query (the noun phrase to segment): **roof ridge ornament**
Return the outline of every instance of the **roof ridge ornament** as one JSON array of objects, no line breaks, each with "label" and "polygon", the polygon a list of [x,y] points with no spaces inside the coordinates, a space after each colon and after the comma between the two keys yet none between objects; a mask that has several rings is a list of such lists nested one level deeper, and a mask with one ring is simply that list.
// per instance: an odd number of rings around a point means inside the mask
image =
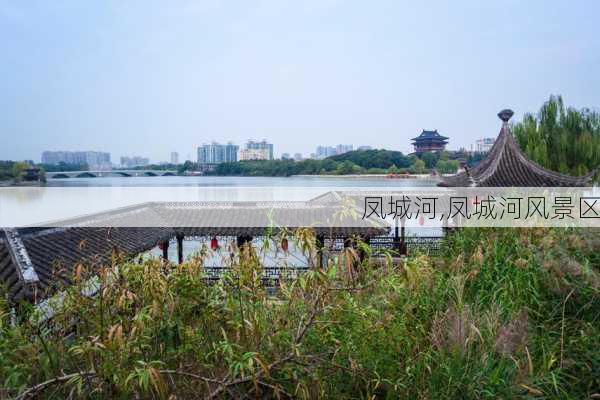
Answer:
[{"label": "roof ridge ornament", "polygon": [[510,109],[503,109],[497,114],[500,119],[505,123],[507,123],[514,114],[514,112]]}]

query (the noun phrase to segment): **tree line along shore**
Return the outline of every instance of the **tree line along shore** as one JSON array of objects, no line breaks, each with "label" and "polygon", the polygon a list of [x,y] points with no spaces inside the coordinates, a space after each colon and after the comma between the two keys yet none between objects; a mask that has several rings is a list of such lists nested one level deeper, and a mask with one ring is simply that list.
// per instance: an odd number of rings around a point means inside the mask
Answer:
[{"label": "tree line along shore", "polygon": [[[288,159],[282,160],[265,160],[245,161],[217,164],[214,169],[201,173],[216,176],[267,176],[320,175],[392,175],[450,174],[456,173],[461,163],[473,168],[486,154],[461,151],[434,153],[430,152],[406,155],[399,151],[376,149],[374,150],[357,150],[319,160],[309,159],[298,161]],[[561,96],[552,96],[542,106],[536,114],[525,114],[522,120],[513,124],[512,131],[524,152],[534,161],[544,167],[561,173],[573,175],[583,175],[591,171],[597,170],[600,165],[600,114],[596,111],[586,108],[578,109],[565,106]],[[56,165],[33,164],[28,162],[0,161],[0,182],[18,182],[24,180],[24,171],[33,166],[39,169],[42,176],[46,172],[83,171],[88,169],[87,165],[60,164]],[[161,170],[177,170],[178,175],[198,174],[201,168],[191,160],[181,164],[151,165],[142,167],[138,169]]]}]

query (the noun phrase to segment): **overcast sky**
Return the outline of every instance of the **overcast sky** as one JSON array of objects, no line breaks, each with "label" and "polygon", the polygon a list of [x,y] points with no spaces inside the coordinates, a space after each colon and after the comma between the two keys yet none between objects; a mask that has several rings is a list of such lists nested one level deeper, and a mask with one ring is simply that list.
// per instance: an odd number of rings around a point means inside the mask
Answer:
[{"label": "overcast sky", "polygon": [[495,114],[505,106],[515,110],[517,119],[526,111],[536,111],[550,94],[562,94],[570,106],[600,107],[600,0],[553,1],[547,0],[507,1],[345,1],[341,0],[193,1],[44,1],[0,0],[0,159],[40,159],[42,150],[101,150],[111,152],[113,162],[123,155],[145,155],[154,161],[167,160],[171,151],[179,151],[180,158],[195,157],[197,146],[203,142],[231,140],[241,145],[247,138],[266,139],[275,144],[275,153],[314,152],[316,146],[346,143],[410,152],[410,139],[424,129],[436,129],[450,138],[449,148],[469,147],[477,138],[497,135],[501,124]]}]

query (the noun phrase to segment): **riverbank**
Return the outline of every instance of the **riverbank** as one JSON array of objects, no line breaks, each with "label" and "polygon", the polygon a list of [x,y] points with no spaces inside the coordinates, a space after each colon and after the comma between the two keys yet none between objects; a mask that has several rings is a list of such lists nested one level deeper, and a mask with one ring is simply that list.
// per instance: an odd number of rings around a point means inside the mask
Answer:
[{"label": "riverbank", "polygon": [[24,182],[4,181],[0,181],[0,187],[38,187],[45,186],[45,182],[41,182],[37,181],[33,182]]},{"label": "riverbank", "polygon": [[428,179],[439,180],[439,176],[436,176],[428,174],[402,174],[391,176],[388,174],[346,174],[342,175],[332,174],[321,174],[317,175],[307,174],[299,174],[297,175],[292,175],[289,177],[299,177],[308,178],[312,177],[327,178],[363,178],[386,179]]},{"label": "riverbank", "polygon": [[[395,175],[383,174],[305,174],[281,175],[216,175],[210,174],[204,175],[200,174],[198,175],[176,175],[164,176],[167,178],[211,178],[215,179],[222,178],[248,178],[279,179],[299,178],[316,179],[322,178],[329,179],[360,179],[393,180],[404,180],[408,179],[427,180],[440,180],[440,175],[422,174],[399,174]],[[74,179],[94,179],[101,178],[106,179],[121,178],[130,179],[131,177],[108,175],[107,176],[87,177],[65,177],[57,178],[49,177],[48,180],[53,182],[62,181],[66,181]],[[149,178],[153,179],[163,177],[161,176],[137,176],[136,178]],[[9,183],[4,186],[13,186],[13,184]],[[1,187],[3,182],[0,182]],[[36,182],[31,182],[35,184]]]}]

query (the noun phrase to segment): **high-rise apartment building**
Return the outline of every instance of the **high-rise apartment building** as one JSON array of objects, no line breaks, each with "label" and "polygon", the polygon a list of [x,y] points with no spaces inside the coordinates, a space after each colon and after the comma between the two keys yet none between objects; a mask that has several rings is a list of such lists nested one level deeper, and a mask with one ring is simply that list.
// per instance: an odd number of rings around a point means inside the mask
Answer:
[{"label": "high-rise apartment building", "polygon": [[41,158],[42,164],[57,164],[61,163],[82,165],[86,164],[91,169],[103,169],[110,168],[111,164],[110,157],[110,153],[106,152],[86,151],[43,151]]},{"label": "high-rise apartment building", "polygon": [[234,143],[222,144],[215,142],[208,144],[204,144],[198,148],[198,154],[197,159],[199,164],[219,164],[225,162],[237,162],[237,154],[239,147],[233,144]]},{"label": "high-rise apartment building", "polygon": [[315,156],[317,159],[322,159],[336,155],[343,154],[353,150],[353,145],[338,144],[337,146],[317,146]]},{"label": "high-rise apartment building", "polygon": [[269,143],[265,140],[259,142],[253,140],[249,140],[246,144],[244,149],[240,150],[240,160],[273,160],[273,144]]},{"label": "high-rise apartment building", "polygon": [[353,151],[353,145],[338,144],[336,147],[336,154],[343,154],[347,152]]},{"label": "high-rise apartment building", "polygon": [[148,158],[137,156],[127,157],[129,156],[123,156],[121,157],[120,158],[120,164],[122,167],[131,168],[150,165],[149,158]]}]

